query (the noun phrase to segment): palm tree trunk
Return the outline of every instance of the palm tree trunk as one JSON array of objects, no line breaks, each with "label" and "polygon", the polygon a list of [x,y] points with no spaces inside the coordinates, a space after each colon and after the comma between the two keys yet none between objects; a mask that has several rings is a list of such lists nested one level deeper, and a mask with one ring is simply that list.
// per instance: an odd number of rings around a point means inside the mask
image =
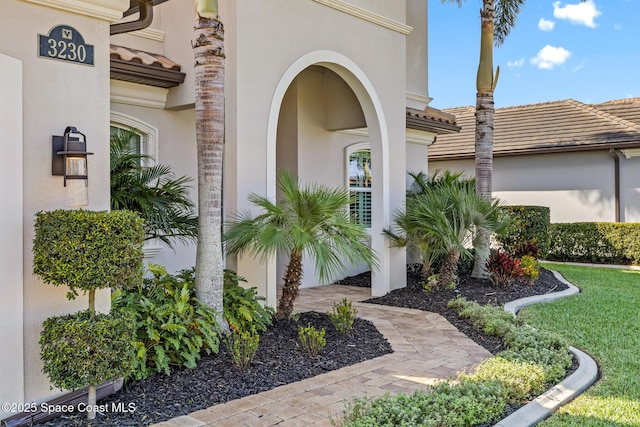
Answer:
[{"label": "palm tree trunk", "polygon": [[[494,114],[495,110],[493,96],[494,89],[497,82],[497,75],[494,79],[493,70],[493,40],[495,9],[493,0],[484,0],[481,15],[481,45],[480,60],[477,78],[476,113],[475,151],[476,181],[476,193],[480,197],[489,201],[492,197],[493,138],[494,124]],[[476,240],[478,245],[474,257],[474,266],[471,277],[478,278],[484,278],[488,277],[485,265],[488,257],[490,241],[490,233],[483,229],[478,229],[479,236]]]},{"label": "palm tree trunk", "polygon": [[279,302],[277,313],[277,319],[283,319],[287,318],[292,314],[294,301],[298,295],[298,291],[302,277],[302,253],[294,249],[290,254],[290,258],[284,280],[283,292]]},{"label": "palm tree trunk", "polygon": [[198,17],[194,31],[193,46],[195,61],[195,103],[198,170],[198,209],[199,213],[195,285],[197,297],[206,305],[216,310],[219,316],[220,324],[225,325],[222,319],[223,307],[223,256],[221,239],[222,213],[222,186],[224,126],[224,31],[222,22],[217,17],[213,18]]},{"label": "palm tree trunk", "polygon": [[457,265],[460,257],[460,253],[456,250],[452,248],[447,254],[440,269],[438,279],[436,283],[437,290],[443,290],[448,288],[452,284],[455,286],[458,282],[457,269]]}]

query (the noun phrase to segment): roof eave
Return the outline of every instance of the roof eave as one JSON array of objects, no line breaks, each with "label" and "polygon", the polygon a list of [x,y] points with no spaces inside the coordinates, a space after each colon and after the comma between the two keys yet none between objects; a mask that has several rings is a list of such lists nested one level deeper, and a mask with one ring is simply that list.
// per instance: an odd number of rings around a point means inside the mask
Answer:
[{"label": "roof eave", "polygon": [[184,82],[186,74],[182,72],[144,65],[121,60],[114,58],[110,58],[110,79],[126,81],[154,86],[158,87],[169,88],[177,86]]}]

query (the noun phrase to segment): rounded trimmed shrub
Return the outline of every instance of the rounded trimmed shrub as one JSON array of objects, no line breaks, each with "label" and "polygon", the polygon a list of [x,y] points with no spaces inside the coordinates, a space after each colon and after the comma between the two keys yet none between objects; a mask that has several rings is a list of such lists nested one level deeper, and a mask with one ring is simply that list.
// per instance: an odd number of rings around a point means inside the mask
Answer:
[{"label": "rounded trimmed shrub", "polygon": [[44,365],[43,370],[55,386],[63,389],[70,390],[96,384],[126,376],[131,368],[134,356],[133,344],[135,335],[135,324],[127,313],[97,314],[91,319],[88,309],[71,315],[50,317],[44,322],[40,340],[41,351],[40,355]]}]

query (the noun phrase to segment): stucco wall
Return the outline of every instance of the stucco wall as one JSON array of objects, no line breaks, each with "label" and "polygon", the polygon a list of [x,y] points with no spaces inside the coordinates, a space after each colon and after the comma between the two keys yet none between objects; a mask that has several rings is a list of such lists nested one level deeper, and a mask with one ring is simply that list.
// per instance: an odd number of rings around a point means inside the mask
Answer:
[{"label": "stucco wall", "polygon": [[[382,175],[379,200],[386,200],[387,208],[374,220],[376,228],[381,228],[388,218],[393,207],[401,205],[405,187],[404,174],[390,174],[389,170],[404,170],[405,154],[404,141],[405,73],[405,36],[401,34],[312,1],[290,2],[279,0],[266,3],[235,2],[235,23],[226,26],[226,39],[237,48],[226,56],[236,77],[227,86],[227,110],[232,112],[234,122],[227,121],[227,132],[225,185],[230,191],[225,192],[225,203],[229,210],[239,210],[249,207],[245,201],[251,192],[275,196],[275,179],[276,130],[281,101],[287,88],[299,72],[315,63],[332,68],[351,86],[363,107],[367,123],[371,127],[378,121],[372,137],[372,151],[381,163],[374,166]],[[374,246],[380,247],[386,268],[380,281],[399,286],[404,285],[404,254],[391,254],[380,236],[374,236]],[[276,281],[275,263],[267,265],[243,258],[238,264],[239,273],[247,277],[251,283],[259,283],[266,275],[273,287]],[[271,302],[275,302],[274,288],[265,287],[264,291]],[[225,19],[224,12],[227,2],[221,2],[221,18]],[[393,269],[391,259],[403,259]],[[243,167],[233,168],[236,161],[240,165],[251,165],[250,169]],[[399,6],[395,2],[384,7],[393,8]],[[383,167],[382,158],[389,162]],[[241,31],[250,27],[253,32]]]},{"label": "stucco wall", "polygon": [[[8,161],[0,171],[0,199],[3,205],[0,215],[0,247],[3,254],[0,258],[0,269],[3,279],[3,295],[0,299],[0,314],[2,326],[0,332],[0,380],[2,384],[0,388],[0,402],[24,402],[23,299],[23,239],[22,235],[23,219],[22,211],[23,199],[23,170],[22,161],[23,153],[22,104],[22,61],[0,54],[0,68],[3,77],[0,81],[0,131],[2,137],[3,154]],[[0,410],[0,419],[9,414]]]},{"label": "stucco wall", "polygon": [[[551,222],[615,221],[614,202],[614,169],[613,160],[607,151],[602,152],[583,152],[494,158],[494,196],[511,205],[523,204],[549,206],[551,210]],[[430,171],[440,170],[465,171],[468,176],[474,176],[475,165],[471,159],[463,161],[430,161]],[[634,184],[627,178],[625,194],[637,194],[633,188],[628,188]]]},{"label": "stucco wall", "polygon": [[[24,201],[22,212],[24,249],[22,253],[24,284],[23,288],[24,368],[24,401],[36,401],[44,399],[57,392],[51,391],[49,382],[41,371],[38,340],[42,322],[50,316],[86,309],[88,303],[85,296],[69,302],[66,298],[66,289],[44,284],[32,274],[32,250],[34,214],[38,211],[69,207],[69,199],[61,177],[51,175],[51,136],[62,134],[66,126],[75,126],[87,136],[88,149],[96,155],[89,157],[89,204],[86,209],[104,210],[109,208],[109,88],[108,21],[95,18],[92,14],[76,13],[25,1],[12,0],[3,2],[0,26],[8,37],[0,38],[0,52],[21,60],[23,65],[23,159],[25,165],[22,188]],[[94,45],[95,67],[41,58],[37,56],[38,34],[48,34],[51,28],[62,24],[72,26],[83,35],[86,43]],[[109,290],[96,294],[96,306],[99,311],[109,311]],[[128,2],[119,0],[102,4],[102,9],[122,7],[121,11],[127,8]],[[4,254],[15,251],[15,247],[6,247],[7,243],[2,241]],[[95,6],[95,1],[88,5],[78,0],[75,5]]]}]

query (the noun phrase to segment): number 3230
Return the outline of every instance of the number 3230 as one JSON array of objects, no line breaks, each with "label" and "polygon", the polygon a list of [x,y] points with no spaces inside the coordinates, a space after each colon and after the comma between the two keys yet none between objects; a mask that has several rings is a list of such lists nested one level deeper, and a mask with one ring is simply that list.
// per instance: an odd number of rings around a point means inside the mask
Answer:
[{"label": "number 3230", "polygon": [[87,54],[86,49],[84,45],[77,45],[73,42],[67,42],[63,40],[57,40],[50,38],[48,40],[49,48],[47,51],[47,55],[52,58],[81,62],[85,63]]}]

